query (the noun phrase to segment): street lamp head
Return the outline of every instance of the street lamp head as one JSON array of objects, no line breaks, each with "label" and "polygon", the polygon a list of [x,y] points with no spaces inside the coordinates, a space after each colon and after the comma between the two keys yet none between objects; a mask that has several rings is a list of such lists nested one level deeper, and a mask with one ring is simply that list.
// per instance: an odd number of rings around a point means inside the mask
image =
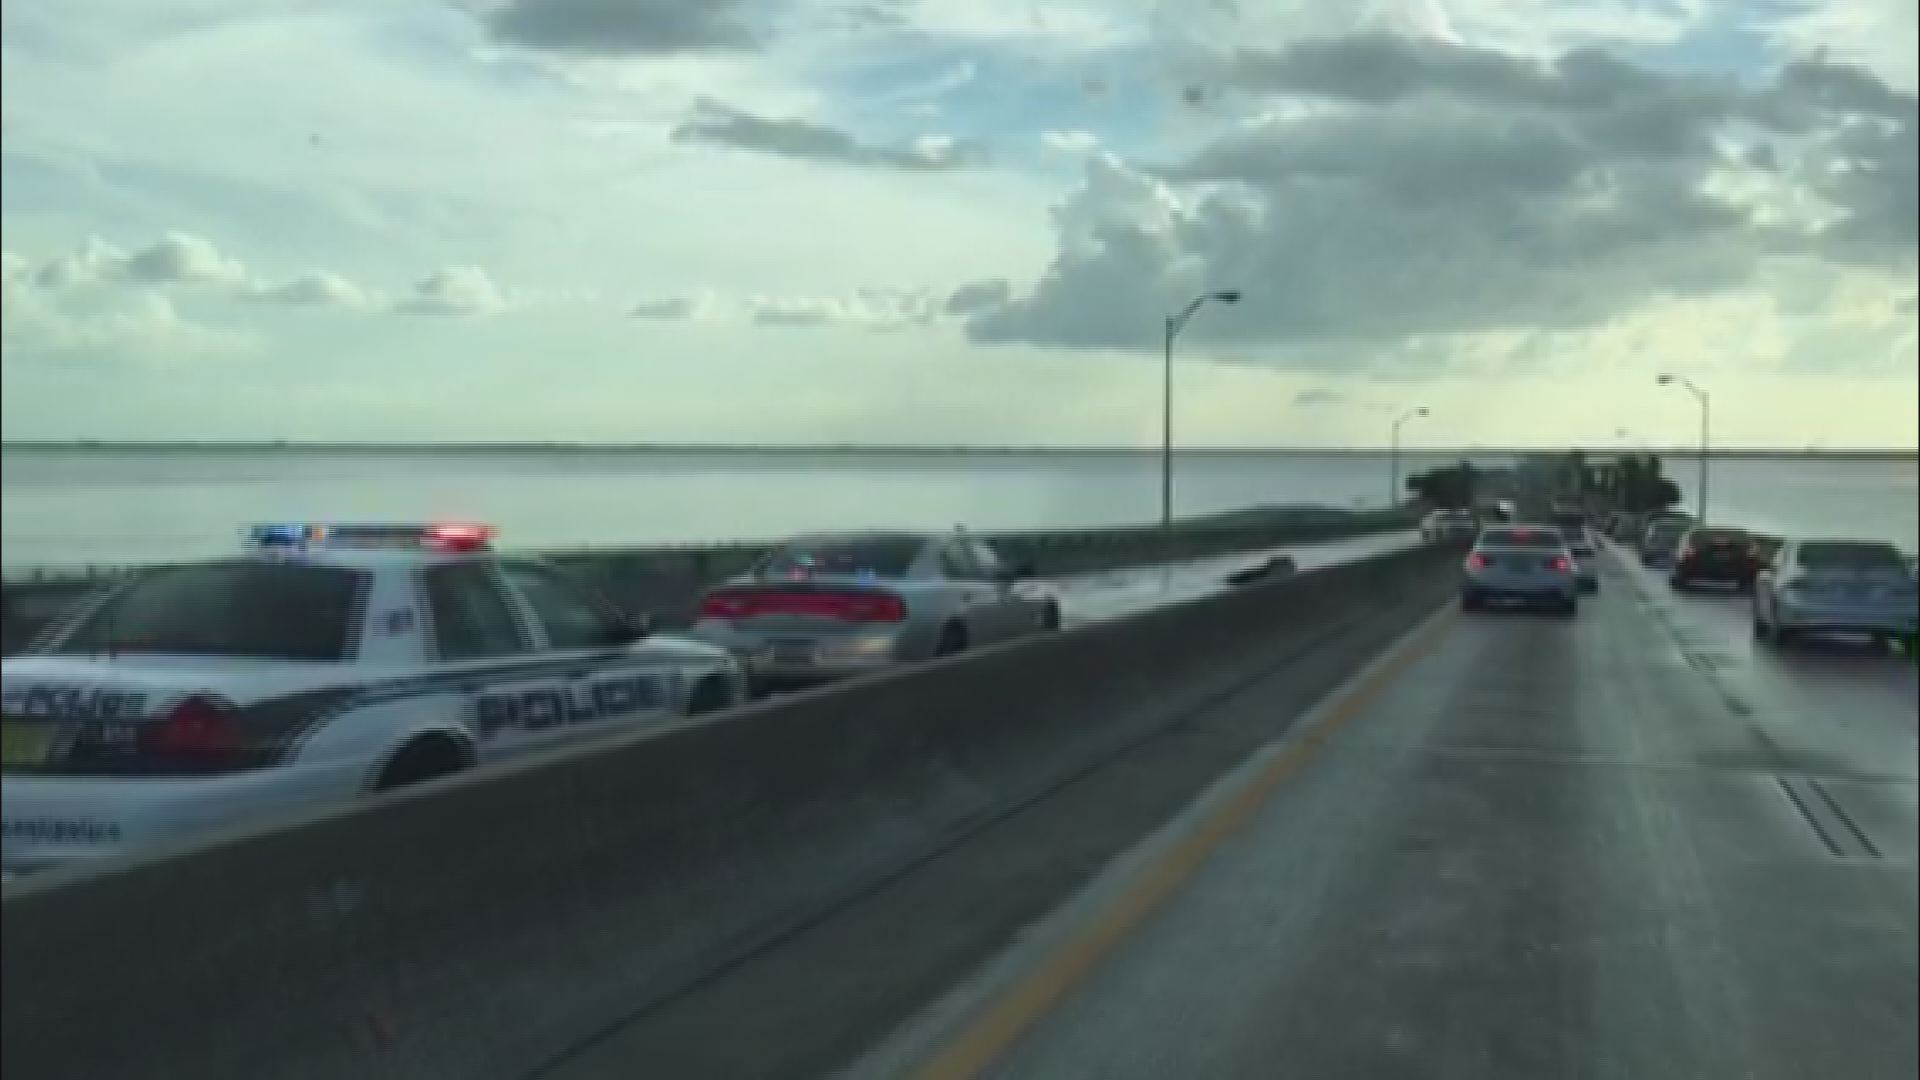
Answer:
[{"label": "street lamp head", "polygon": [[1216,301],[1226,303],[1237,303],[1241,298],[1241,291],[1229,289],[1216,291],[1210,294],[1210,298]]},{"label": "street lamp head", "polygon": [[1657,383],[1662,386],[1671,385],[1674,381],[1674,375],[1667,373],[1663,373],[1657,376]]},{"label": "street lamp head", "polygon": [[1424,418],[1430,416],[1430,410],[1426,407],[1420,407],[1415,410],[1415,416]]}]

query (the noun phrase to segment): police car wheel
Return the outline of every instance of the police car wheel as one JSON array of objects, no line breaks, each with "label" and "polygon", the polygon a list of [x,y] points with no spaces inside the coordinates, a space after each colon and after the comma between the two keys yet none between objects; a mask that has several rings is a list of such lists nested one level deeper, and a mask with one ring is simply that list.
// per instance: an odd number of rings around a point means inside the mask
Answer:
[{"label": "police car wheel", "polygon": [[708,678],[702,680],[695,685],[689,696],[686,711],[688,716],[699,716],[721,711],[729,707],[733,704],[729,690],[721,680]]},{"label": "police car wheel", "polygon": [[936,648],[936,656],[951,656],[965,651],[968,643],[967,632],[963,625],[956,623],[948,623],[941,631]]},{"label": "police car wheel", "polygon": [[460,746],[448,738],[435,736],[418,739],[402,748],[387,765],[381,774],[375,790],[383,791],[459,772],[467,765],[466,755]]}]

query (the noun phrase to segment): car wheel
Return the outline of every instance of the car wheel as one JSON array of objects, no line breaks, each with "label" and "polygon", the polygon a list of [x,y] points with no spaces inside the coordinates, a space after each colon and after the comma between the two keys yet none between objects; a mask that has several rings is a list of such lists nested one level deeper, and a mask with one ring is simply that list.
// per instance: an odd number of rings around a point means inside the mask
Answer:
[{"label": "car wheel", "polygon": [[386,765],[375,785],[375,791],[385,791],[453,774],[463,769],[470,763],[463,747],[449,737],[436,735],[418,738],[404,746]]},{"label": "car wheel", "polygon": [[936,644],[935,657],[951,656],[964,652],[968,644],[968,636],[965,626],[959,623],[948,623],[942,629]]},{"label": "car wheel", "polygon": [[1460,595],[1460,610],[1467,612],[1477,612],[1483,609],[1483,602],[1480,597],[1472,593],[1464,592]]},{"label": "car wheel", "polygon": [[1040,628],[1043,632],[1054,632],[1061,629],[1062,619],[1060,611],[1057,605],[1049,603],[1042,611],[1039,624]]},{"label": "car wheel", "polygon": [[722,711],[733,705],[732,694],[723,680],[709,677],[696,683],[689,696],[685,712],[686,716],[702,716]]},{"label": "car wheel", "polygon": [[1688,580],[1683,576],[1676,574],[1669,576],[1669,583],[1671,588],[1676,591],[1685,591],[1688,586]]},{"label": "car wheel", "polygon": [[1576,616],[1579,609],[1579,600],[1575,597],[1569,597],[1561,602],[1557,610],[1560,615],[1570,617]]}]

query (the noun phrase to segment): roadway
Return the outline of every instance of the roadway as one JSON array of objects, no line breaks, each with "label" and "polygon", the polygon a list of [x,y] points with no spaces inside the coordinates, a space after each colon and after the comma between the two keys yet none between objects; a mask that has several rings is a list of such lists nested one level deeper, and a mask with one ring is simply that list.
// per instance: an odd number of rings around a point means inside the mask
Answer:
[{"label": "roadway", "polygon": [[1920,1069],[1916,1038],[1916,669],[1911,660],[1858,645],[1821,645],[1777,655],[1750,641],[1744,597],[1671,594],[1663,580],[1608,554],[1602,587],[1575,619],[1443,612],[1183,811],[854,1060],[848,1076],[1063,1078],[1265,1077],[1598,1077],[1907,1078]]}]

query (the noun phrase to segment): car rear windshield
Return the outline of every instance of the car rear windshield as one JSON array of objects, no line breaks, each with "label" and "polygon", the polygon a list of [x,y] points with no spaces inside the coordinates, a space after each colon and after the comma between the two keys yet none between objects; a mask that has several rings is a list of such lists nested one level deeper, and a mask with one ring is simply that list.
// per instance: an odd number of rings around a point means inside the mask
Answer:
[{"label": "car rear windshield", "polygon": [[1891,545],[1867,542],[1821,542],[1805,544],[1799,549],[1798,562],[1810,570],[1895,570],[1904,572],[1907,568],[1906,561],[1899,551]]},{"label": "car rear windshield", "polygon": [[1553,549],[1565,546],[1565,537],[1556,529],[1497,529],[1484,532],[1480,543],[1489,546]]},{"label": "car rear windshield", "polygon": [[149,570],[129,581],[49,650],[61,654],[126,653],[161,653],[321,662],[342,660],[347,654],[349,631],[365,574],[347,568],[239,561]]},{"label": "car rear windshield", "polygon": [[767,573],[780,574],[798,571],[823,574],[855,574],[868,573],[884,577],[898,577],[906,573],[926,545],[920,536],[887,534],[813,539],[795,542],[774,553],[762,567]]}]

